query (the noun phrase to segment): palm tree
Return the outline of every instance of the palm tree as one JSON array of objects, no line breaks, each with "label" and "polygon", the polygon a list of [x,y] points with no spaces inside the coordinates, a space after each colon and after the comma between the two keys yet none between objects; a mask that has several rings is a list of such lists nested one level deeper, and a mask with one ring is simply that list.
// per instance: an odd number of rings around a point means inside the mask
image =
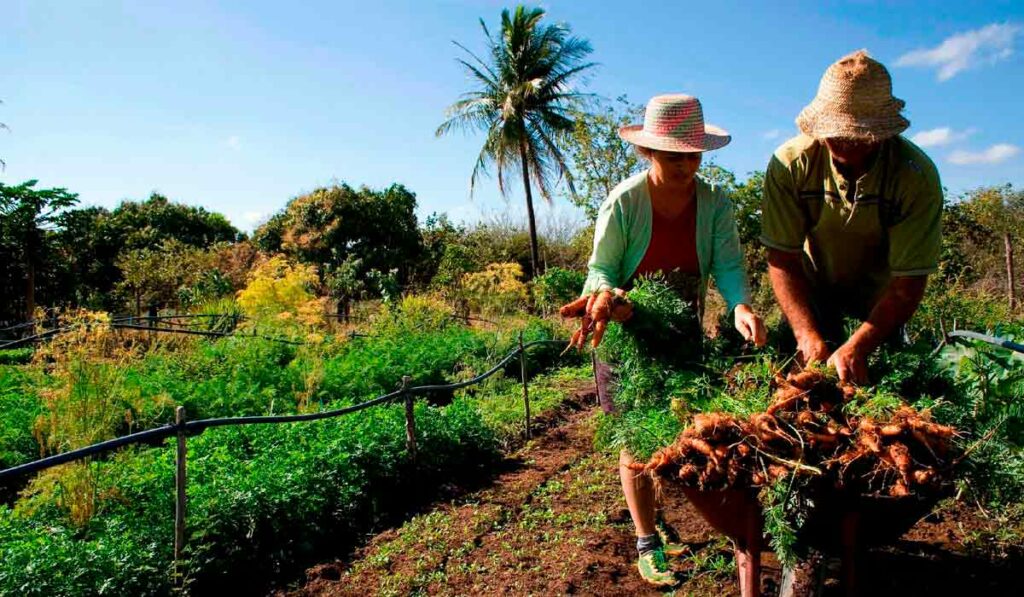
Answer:
[{"label": "palm tree", "polygon": [[[9,130],[9,129],[4,123],[0,122],[0,130]],[[1,158],[0,160],[0,171],[2,171],[5,167],[5,163]],[[0,105],[4,102],[0,101]]]},{"label": "palm tree", "polygon": [[436,131],[438,137],[455,129],[484,131],[486,138],[471,175],[470,196],[479,178],[492,163],[496,169],[499,188],[503,196],[507,196],[506,176],[510,169],[521,173],[525,192],[531,247],[532,275],[539,275],[538,246],[531,183],[539,190],[542,197],[550,202],[553,183],[564,177],[571,194],[575,195],[571,175],[558,144],[559,137],[572,131],[574,124],[569,112],[587,97],[573,89],[572,84],[579,75],[595,64],[583,61],[593,51],[588,41],[571,36],[568,26],[559,24],[540,24],[545,13],[543,9],[518,6],[511,14],[508,9],[502,10],[500,35],[494,38],[481,18],[481,24],[487,43],[487,61],[482,59],[458,42],[454,42],[471,60],[457,59],[477,86],[448,108],[447,119]]}]

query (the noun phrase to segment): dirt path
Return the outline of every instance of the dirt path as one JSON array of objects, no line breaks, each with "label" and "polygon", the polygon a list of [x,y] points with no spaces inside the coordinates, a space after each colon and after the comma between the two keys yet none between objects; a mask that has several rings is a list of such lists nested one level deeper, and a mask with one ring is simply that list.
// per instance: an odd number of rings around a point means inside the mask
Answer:
[{"label": "dirt path", "polygon": [[[561,413],[562,424],[552,427],[510,457],[510,464],[486,489],[457,498],[375,537],[351,561],[323,564],[308,571],[306,584],[292,594],[297,596],[434,595],[659,595],[640,580],[634,567],[635,551],[631,524],[621,496],[614,458],[592,450],[593,426],[596,415],[592,395],[577,393]],[[862,581],[873,597],[888,595],[999,595],[1024,594],[1020,573],[1021,553],[977,553],[994,522],[979,521],[974,510],[958,506],[922,522],[896,544],[870,553],[862,569]],[[680,496],[666,495],[665,514],[694,554],[675,563],[685,581],[675,595],[737,595],[731,550]],[[763,583],[767,595],[773,594],[780,573],[772,555],[765,555]],[[834,581],[827,588],[826,595],[837,594]]]}]

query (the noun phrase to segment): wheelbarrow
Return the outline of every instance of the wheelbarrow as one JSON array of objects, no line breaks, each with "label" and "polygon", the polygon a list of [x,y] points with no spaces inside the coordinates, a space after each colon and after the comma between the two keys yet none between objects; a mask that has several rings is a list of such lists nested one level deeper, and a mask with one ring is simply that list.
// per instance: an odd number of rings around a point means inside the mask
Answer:
[{"label": "wheelbarrow", "polygon": [[[866,546],[895,541],[933,509],[942,495],[895,497],[855,495],[847,492],[822,490],[815,493],[814,506],[797,537],[799,544],[841,558],[841,580],[846,595],[857,595],[856,575],[857,561]],[[756,597],[760,596],[761,551],[764,544],[763,513],[755,490],[731,489],[716,491],[705,491],[694,488],[682,487],[684,495],[711,526],[734,541],[738,577],[742,597]]]}]

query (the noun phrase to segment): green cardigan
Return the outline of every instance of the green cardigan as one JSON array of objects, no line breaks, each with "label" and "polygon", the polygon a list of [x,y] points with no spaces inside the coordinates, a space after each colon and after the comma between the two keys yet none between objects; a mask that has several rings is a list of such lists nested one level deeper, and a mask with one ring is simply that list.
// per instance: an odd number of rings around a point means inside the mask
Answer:
[{"label": "green cardigan", "polygon": [[[649,246],[652,230],[652,207],[647,182],[648,171],[644,171],[623,181],[611,193],[600,208],[596,224],[593,253],[588,263],[589,271],[584,288],[585,294],[599,289],[621,287],[629,280],[639,265]],[[731,200],[721,189],[697,177],[697,233],[696,246],[701,275],[700,294],[703,303],[709,276],[713,276],[730,312],[739,304],[750,304],[751,298]]]}]

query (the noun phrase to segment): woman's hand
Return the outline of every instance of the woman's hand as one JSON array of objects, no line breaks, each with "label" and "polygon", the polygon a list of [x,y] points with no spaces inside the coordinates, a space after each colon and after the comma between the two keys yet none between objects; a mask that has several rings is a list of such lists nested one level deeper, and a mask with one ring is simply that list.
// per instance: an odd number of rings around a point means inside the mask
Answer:
[{"label": "woman's hand", "polygon": [[633,306],[622,289],[602,290],[588,296],[584,296],[562,307],[559,312],[563,317],[572,318],[579,317],[581,321],[580,328],[574,333],[567,349],[574,347],[582,349],[587,337],[593,332],[592,346],[596,348],[599,344],[605,332],[609,321],[623,322],[631,318],[633,311]]},{"label": "woman's hand", "polygon": [[760,347],[765,345],[766,341],[766,329],[762,320],[758,315],[753,312],[749,305],[741,304],[734,309],[734,323],[735,327],[745,340],[753,342],[755,346]]}]

